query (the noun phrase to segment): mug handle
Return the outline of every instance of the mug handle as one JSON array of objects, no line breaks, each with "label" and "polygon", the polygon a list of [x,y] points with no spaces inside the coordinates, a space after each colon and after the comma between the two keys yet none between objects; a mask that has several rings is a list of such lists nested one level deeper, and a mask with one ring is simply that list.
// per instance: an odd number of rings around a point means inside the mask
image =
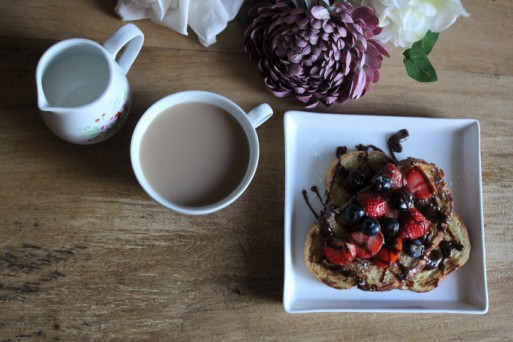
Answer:
[{"label": "mug handle", "polygon": [[247,114],[254,128],[257,128],[270,118],[273,114],[273,110],[272,109],[267,103],[263,103],[253,109]]},{"label": "mug handle", "polygon": [[121,27],[108,38],[103,45],[103,46],[112,56],[114,60],[121,49],[126,45],[126,49],[118,60],[119,65],[125,74],[127,73],[141,50],[144,40],[144,34],[135,24],[128,24]]}]

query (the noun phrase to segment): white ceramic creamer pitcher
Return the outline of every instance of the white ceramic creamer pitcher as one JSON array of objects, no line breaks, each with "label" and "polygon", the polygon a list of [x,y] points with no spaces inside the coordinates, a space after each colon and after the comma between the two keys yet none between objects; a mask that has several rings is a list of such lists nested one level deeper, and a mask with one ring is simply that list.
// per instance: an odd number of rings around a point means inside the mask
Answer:
[{"label": "white ceramic creamer pitcher", "polygon": [[[126,75],[141,50],[144,39],[143,33],[133,24],[127,24],[119,29],[102,45],[90,40],[78,38],[66,39],[50,47],[43,55],[38,64],[36,72],[36,78],[38,97],[38,105],[44,122],[52,132],[61,138],[69,142],[79,144],[91,144],[103,141],[116,133],[124,122],[129,112],[131,98],[129,85]],[[124,48],[123,54],[117,58],[118,52]]]}]

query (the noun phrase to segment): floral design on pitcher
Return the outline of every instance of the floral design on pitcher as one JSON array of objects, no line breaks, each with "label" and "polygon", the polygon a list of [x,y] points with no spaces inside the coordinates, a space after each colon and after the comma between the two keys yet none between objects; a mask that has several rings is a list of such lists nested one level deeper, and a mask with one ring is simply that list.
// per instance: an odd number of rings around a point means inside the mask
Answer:
[{"label": "floral design on pitcher", "polygon": [[108,134],[116,131],[122,125],[126,118],[129,110],[130,104],[129,97],[125,97],[125,100],[122,104],[117,111],[113,111],[109,116],[106,112],[94,120],[94,124],[85,128],[80,130],[82,132],[82,136],[87,138],[88,141],[91,142],[102,139]]}]

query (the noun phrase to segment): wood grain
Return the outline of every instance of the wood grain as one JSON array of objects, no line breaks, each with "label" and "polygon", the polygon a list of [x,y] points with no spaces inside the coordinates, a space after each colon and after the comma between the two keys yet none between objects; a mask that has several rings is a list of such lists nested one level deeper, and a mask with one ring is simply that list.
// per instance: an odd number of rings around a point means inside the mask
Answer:
[{"label": "wood grain", "polygon": [[[263,83],[243,49],[243,25],[236,19],[210,48],[201,47],[193,33],[185,37],[148,21],[136,22],[146,35],[144,49],[128,75],[133,89],[133,108],[127,123],[114,138],[94,146],[74,146],[58,139],[45,128],[37,110],[34,73],[39,56],[53,43],[69,37],[84,37],[102,42],[122,23],[113,12],[116,0],[3,1],[0,7],[0,156],[0,341],[179,340],[350,340],[509,340],[513,338],[511,285],[513,281],[512,263],[513,141],[512,111],[513,105],[513,2],[506,0],[487,1],[463,0],[464,6],[472,14],[443,33],[431,57],[440,77],[435,84],[417,84],[405,75],[400,50],[392,48],[392,57],[385,62],[381,80],[367,96],[356,102],[315,109],[322,112],[480,119],[481,127],[485,221],[490,309],[486,315],[397,314],[329,313],[288,315],[282,309],[283,255],[284,153],[282,115],[286,110],[303,109],[290,98],[276,99],[263,88]],[[261,142],[260,166],[250,188],[235,204],[218,213],[199,218],[174,214],[150,200],[139,186],[130,168],[129,143],[134,126],[146,108],[166,94],[189,89],[204,89],[225,95],[247,110],[266,101],[276,110],[272,120],[258,129]]]}]

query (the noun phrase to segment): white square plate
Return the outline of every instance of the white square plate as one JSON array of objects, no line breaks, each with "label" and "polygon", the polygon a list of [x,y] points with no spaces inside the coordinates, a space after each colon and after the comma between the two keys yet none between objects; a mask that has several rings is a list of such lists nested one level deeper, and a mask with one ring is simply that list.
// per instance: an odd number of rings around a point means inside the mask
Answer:
[{"label": "white square plate", "polygon": [[[283,302],[285,311],[292,313],[306,312],[349,311],[372,312],[434,312],[482,314],[488,311],[488,300],[485,258],[479,122],[472,119],[448,119],[322,114],[291,111],[284,114],[286,179],[285,192],[285,270]],[[351,151],[356,144],[375,145],[388,153],[387,140],[390,135],[405,127],[411,135],[403,144],[403,153],[396,154],[399,160],[410,156],[433,162],[443,169],[452,191],[456,209],[468,227],[472,248],[467,264],[447,277],[436,289],[427,293],[416,293],[411,291],[395,290],[387,292],[366,292],[355,288],[350,290],[336,290],[320,282],[308,269],[303,258],[304,241],[308,230],[315,219],[301,195],[303,190],[315,185],[324,190],[324,178],[328,165],[335,158],[337,146],[347,146]],[[310,195],[311,200],[315,205],[315,198]]]}]

